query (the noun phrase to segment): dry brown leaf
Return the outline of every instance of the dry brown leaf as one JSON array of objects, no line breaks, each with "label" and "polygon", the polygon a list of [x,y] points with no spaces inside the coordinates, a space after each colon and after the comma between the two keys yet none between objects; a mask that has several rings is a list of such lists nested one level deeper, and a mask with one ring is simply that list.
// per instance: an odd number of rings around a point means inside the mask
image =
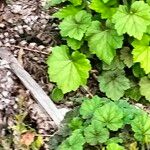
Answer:
[{"label": "dry brown leaf", "polygon": [[22,145],[26,145],[27,146],[32,145],[30,144],[34,141],[35,135],[35,133],[33,132],[27,132],[21,135],[21,140],[20,141]]}]

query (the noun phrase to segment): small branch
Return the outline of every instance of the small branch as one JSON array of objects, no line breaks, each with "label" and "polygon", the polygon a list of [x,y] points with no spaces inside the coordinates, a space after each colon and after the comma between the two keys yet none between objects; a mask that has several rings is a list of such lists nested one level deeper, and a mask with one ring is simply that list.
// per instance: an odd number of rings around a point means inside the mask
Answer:
[{"label": "small branch", "polygon": [[82,86],[81,89],[82,90],[87,93],[88,93],[91,98],[93,97],[93,94],[89,91],[87,86]]},{"label": "small branch", "polygon": [[24,47],[17,46],[15,45],[11,45],[12,47],[21,49],[33,52],[42,54],[47,55],[49,55],[49,53],[40,51],[37,50]]}]

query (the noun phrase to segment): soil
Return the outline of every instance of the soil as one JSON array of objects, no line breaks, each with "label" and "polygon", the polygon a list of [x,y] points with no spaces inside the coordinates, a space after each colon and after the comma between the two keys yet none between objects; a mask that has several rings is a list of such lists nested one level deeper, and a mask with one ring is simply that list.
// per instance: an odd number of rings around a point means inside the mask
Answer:
[{"label": "soil", "polygon": [[[60,43],[59,38],[58,30],[56,25],[57,21],[51,17],[51,13],[55,10],[44,10],[42,6],[42,2],[38,0],[8,0],[10,1],[0,0],[0,47],[6,47],[10,49],[13,54],[24,68],[41,87],[48,95],[52,90],[54,86],[51,82],[50,84],[47,74],[47,69],[46,60],[51,50],[51,47],[55,45]],[[48,149],[48,145],[46,143],[49,139],[49,135],[51,135],[56,131],[56,127],[54,123],[41,109],[32,97],[29,92],[22,84],[16,76],[12,73],[8,63],[1,59],[0,60],[0,134],[0,145],[4,144],[6,149],[16,149],[15,144],[10,146],[6,145],[5,138],[11,137],[14,133],[11,129],[12,126],[16,125],[15,116],[22,112],[26,112],[26,116],[23,122],[28,125],[36,131],[36,132],[44,137],[44,143],[41,149]],[[61,105],[57,107],[62,107]]]}]

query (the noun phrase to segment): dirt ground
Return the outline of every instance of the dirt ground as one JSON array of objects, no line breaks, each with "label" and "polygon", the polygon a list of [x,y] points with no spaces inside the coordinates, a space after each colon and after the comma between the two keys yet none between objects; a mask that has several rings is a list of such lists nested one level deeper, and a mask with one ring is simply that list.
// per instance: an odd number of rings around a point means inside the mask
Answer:
[{"label": "dirt ground", "polygon": [[[53,84],[48,81],[47,72],[46,59],[51,50],[50,47],[60,42],[58,37],[57,20],[53,19],[50,14],[54,11],[52,10],[44,10],[39,0],[10,0],[6,1],[2,0],[0,2],[0,47],[6,47],[10,50],[20,63],[23,67],[42,88],[48,95],[53,89]],[[15,117],[26,112],[23,121],[26,124],[31,128],[33,128],[37,134],[39,134],[44,138],[44,143],[41,149],[48,149],[48,147],[45,143],[49,140],[49,136],[53,134],[56,130],[56,127],[53,121],[43,112],[39,106],[31,96],[28,90],[24,87],[20,81],[12,72],[7,62],[1,59],[0,60],[0,145],[2,145],[4,149],[17,149],[16,142],[10,142],[13,137],[13,140],[17,139],[18,134],[11,128],[17,124]],[[10,141],[6,142],[9,138]]]}]

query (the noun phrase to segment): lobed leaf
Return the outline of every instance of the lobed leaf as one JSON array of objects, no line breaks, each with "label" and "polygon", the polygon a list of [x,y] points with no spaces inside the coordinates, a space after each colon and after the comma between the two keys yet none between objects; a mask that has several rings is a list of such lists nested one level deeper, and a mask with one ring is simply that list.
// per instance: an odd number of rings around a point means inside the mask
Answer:
[{"label": "lobed leaf", "polygon": [[139,85],[140,85],[140,89],[141,95],[145,96],[146,99],[150,101],[150,79],[149,78],[145,76],[146,77],[141,78]]},{"label": "lobed leaf", "polygon": [[123,112],[115,103],[111,102],[110,102],[99,108],[95,111],[92,122],[94,123],[98,122],[96,123],[99,123],[99,127],[101,124],[101,126],[106,127],[111,130],[113,131],[117,131],[118,129],[122,127],[123,123]]},{"label": "lobed leaf", "polygon": [[133,54],[132,56],[131,51],[129,47],[123,47],[120,52],[121,54],[120,55],[120,59],[123,60],[124,64],[129,68],[132,67],[133,63]]},{"label": "lobed leaf", "polygon": [[125,150],[125,148],[124,147],[119,145],[120,144],[113,143],[111,143],[107,145],[106,150],[115,150],[113,149],[118,150]]},{"label": "lobed leaf", "polygon": [[104,101],[103,103],[102,99],[97,96],[95,96],[91,99],[85,99],[82,104],[80,109],[80,113],[82,116],[82,118],[87,119],[88,118],[92,118],[93,115],[97,108],[98,108],[103,105]]},{"label": "lobed leaf", "polygon": [[84,135],[82,135],[80,130],[75,130],[70,137],[65,140],[59,147],[58,150],[83,150],[83,146],[85,142],[85,140],[83,136]]},{"label": "lobed leaf", "polygon": [[80,49],[81,45],[82,47],[83,41],[79,41],[71,38],[66,38],[67,42],[67,45],[73,49],[73,50],[77,50]]},{"label": "lobed leaf", "polygon": [[149,143],[150,141],[150,117],[145,113],[140,114],[142,115],[137,115],[136,117],[131,124],[132,128],[132,129],[135,133],[134,136],[138,142],[139,141],[146,143]]},{"label": "lobed leaf", "polygon": [[131,6],[129,9],[126,5],[120,5],[117,11],[114,15],[113,17],[113,21],[115,24],[115,28],[117,31],[119,35],[121,35],[125,33],[127,33],[131,36],[133,36],[138,39],[142,39],[143,33],[146,32],[148,24],[149,26],[150,24],[150,6],[143,1],[135,1]]},{"label": "lobed leaf", "polygon": [[86,84],[89,73],[88,73],[91,68],[91,66],[89,60],[87,60],[85,55],[78,52],[77,51],[72,53],[72,55],[69,54],[69,50],[67,46],[61,45],[62,46],[57,46],[52,49],[52,55],[49,56],[47,61],[48,67],[49,65],[48,71],[50,78],[50,80],[57,83],[58,87],[59,88],[65,93],[75,90],[81,85],[85,85]]},{"label": "lobed leaf", "polygon": [[69,37],[80,41],[83,37],[85,33],[91,22],[91,14],[88,13],[84,10],[79,11],[77,14],[76,14],[73,16],[69,16],[64,19],[60,24],[59,27],[61,31],[60,32],[63,37]]},{"label": "lobed leaf", "polygon": [[104,61],[105,63],[110,64],[115,56],[116,54],[116,50],[117,48],[121,48],[122,46],[123,41],[123,37],[118,35],[116,31],[115,30],[110,28],[103,30],[102,30],[100,22],[96,21],[93,21],[90,27],[88,28],[87,33],[86,35],[89,36],[88,39],[88,43],[90,50],[91,51],[96,54],[98,58]]},{"label": "lobed leaf", "polygon": [[73,16],[77,14],[81,9],[73,6],[72,5],[68,5],[68,6],[62,8],[57,12],[52,15],[55,17],[61,19],[63,19],[69,16]]},{"label": "lobed leaf", "polygon": [[146,74],[150,73],[150,58],[149,60],[150,56],[150,48],[149,44],[150,40],[150,36],[148,35],[144,35],[142,39],[140,40],[134,40],[132,44],[134,47],[132,54],[133,54],[133,58],[134,62],[140,62],[141,66],[144,70]]},{"label": "lobed leaf", "polygon": [[101,15],[103,19],[110,18],[111,18],[114,13],[116,12],[116,8],[112,6],[112,7],[110,6],[116,4],[117,3],[116,0],[111,0],[111,4],[110,2],[111,5],[109,5],[105,4],[109,1],[107,0],[92,0],[90,6],[89,7],[93,10],[99,13],[101,13]]},{"label": "lobed leaf", "polygon": [[94,123],[91,125],[90,125],[84,129],[84,133],[86,142],[90,144],[91,145],[98,145],[105,142],[109,139],[109,133],[108,129],[102,127],[99,123],[96,122]]},{"label": "lobed leaf", "polygon": [[99,83],[99,87],[102,92],[105,92],[107,97],[112,99],[113,100],[118,100],[124,95],[125,91],[126,90],[130,88],[130,83],[129,79],[125,77],[124,72],[120,70],[114,70],[112,71],[106,71],[102,72],[102,73],[99,77],[98,79]]}]

